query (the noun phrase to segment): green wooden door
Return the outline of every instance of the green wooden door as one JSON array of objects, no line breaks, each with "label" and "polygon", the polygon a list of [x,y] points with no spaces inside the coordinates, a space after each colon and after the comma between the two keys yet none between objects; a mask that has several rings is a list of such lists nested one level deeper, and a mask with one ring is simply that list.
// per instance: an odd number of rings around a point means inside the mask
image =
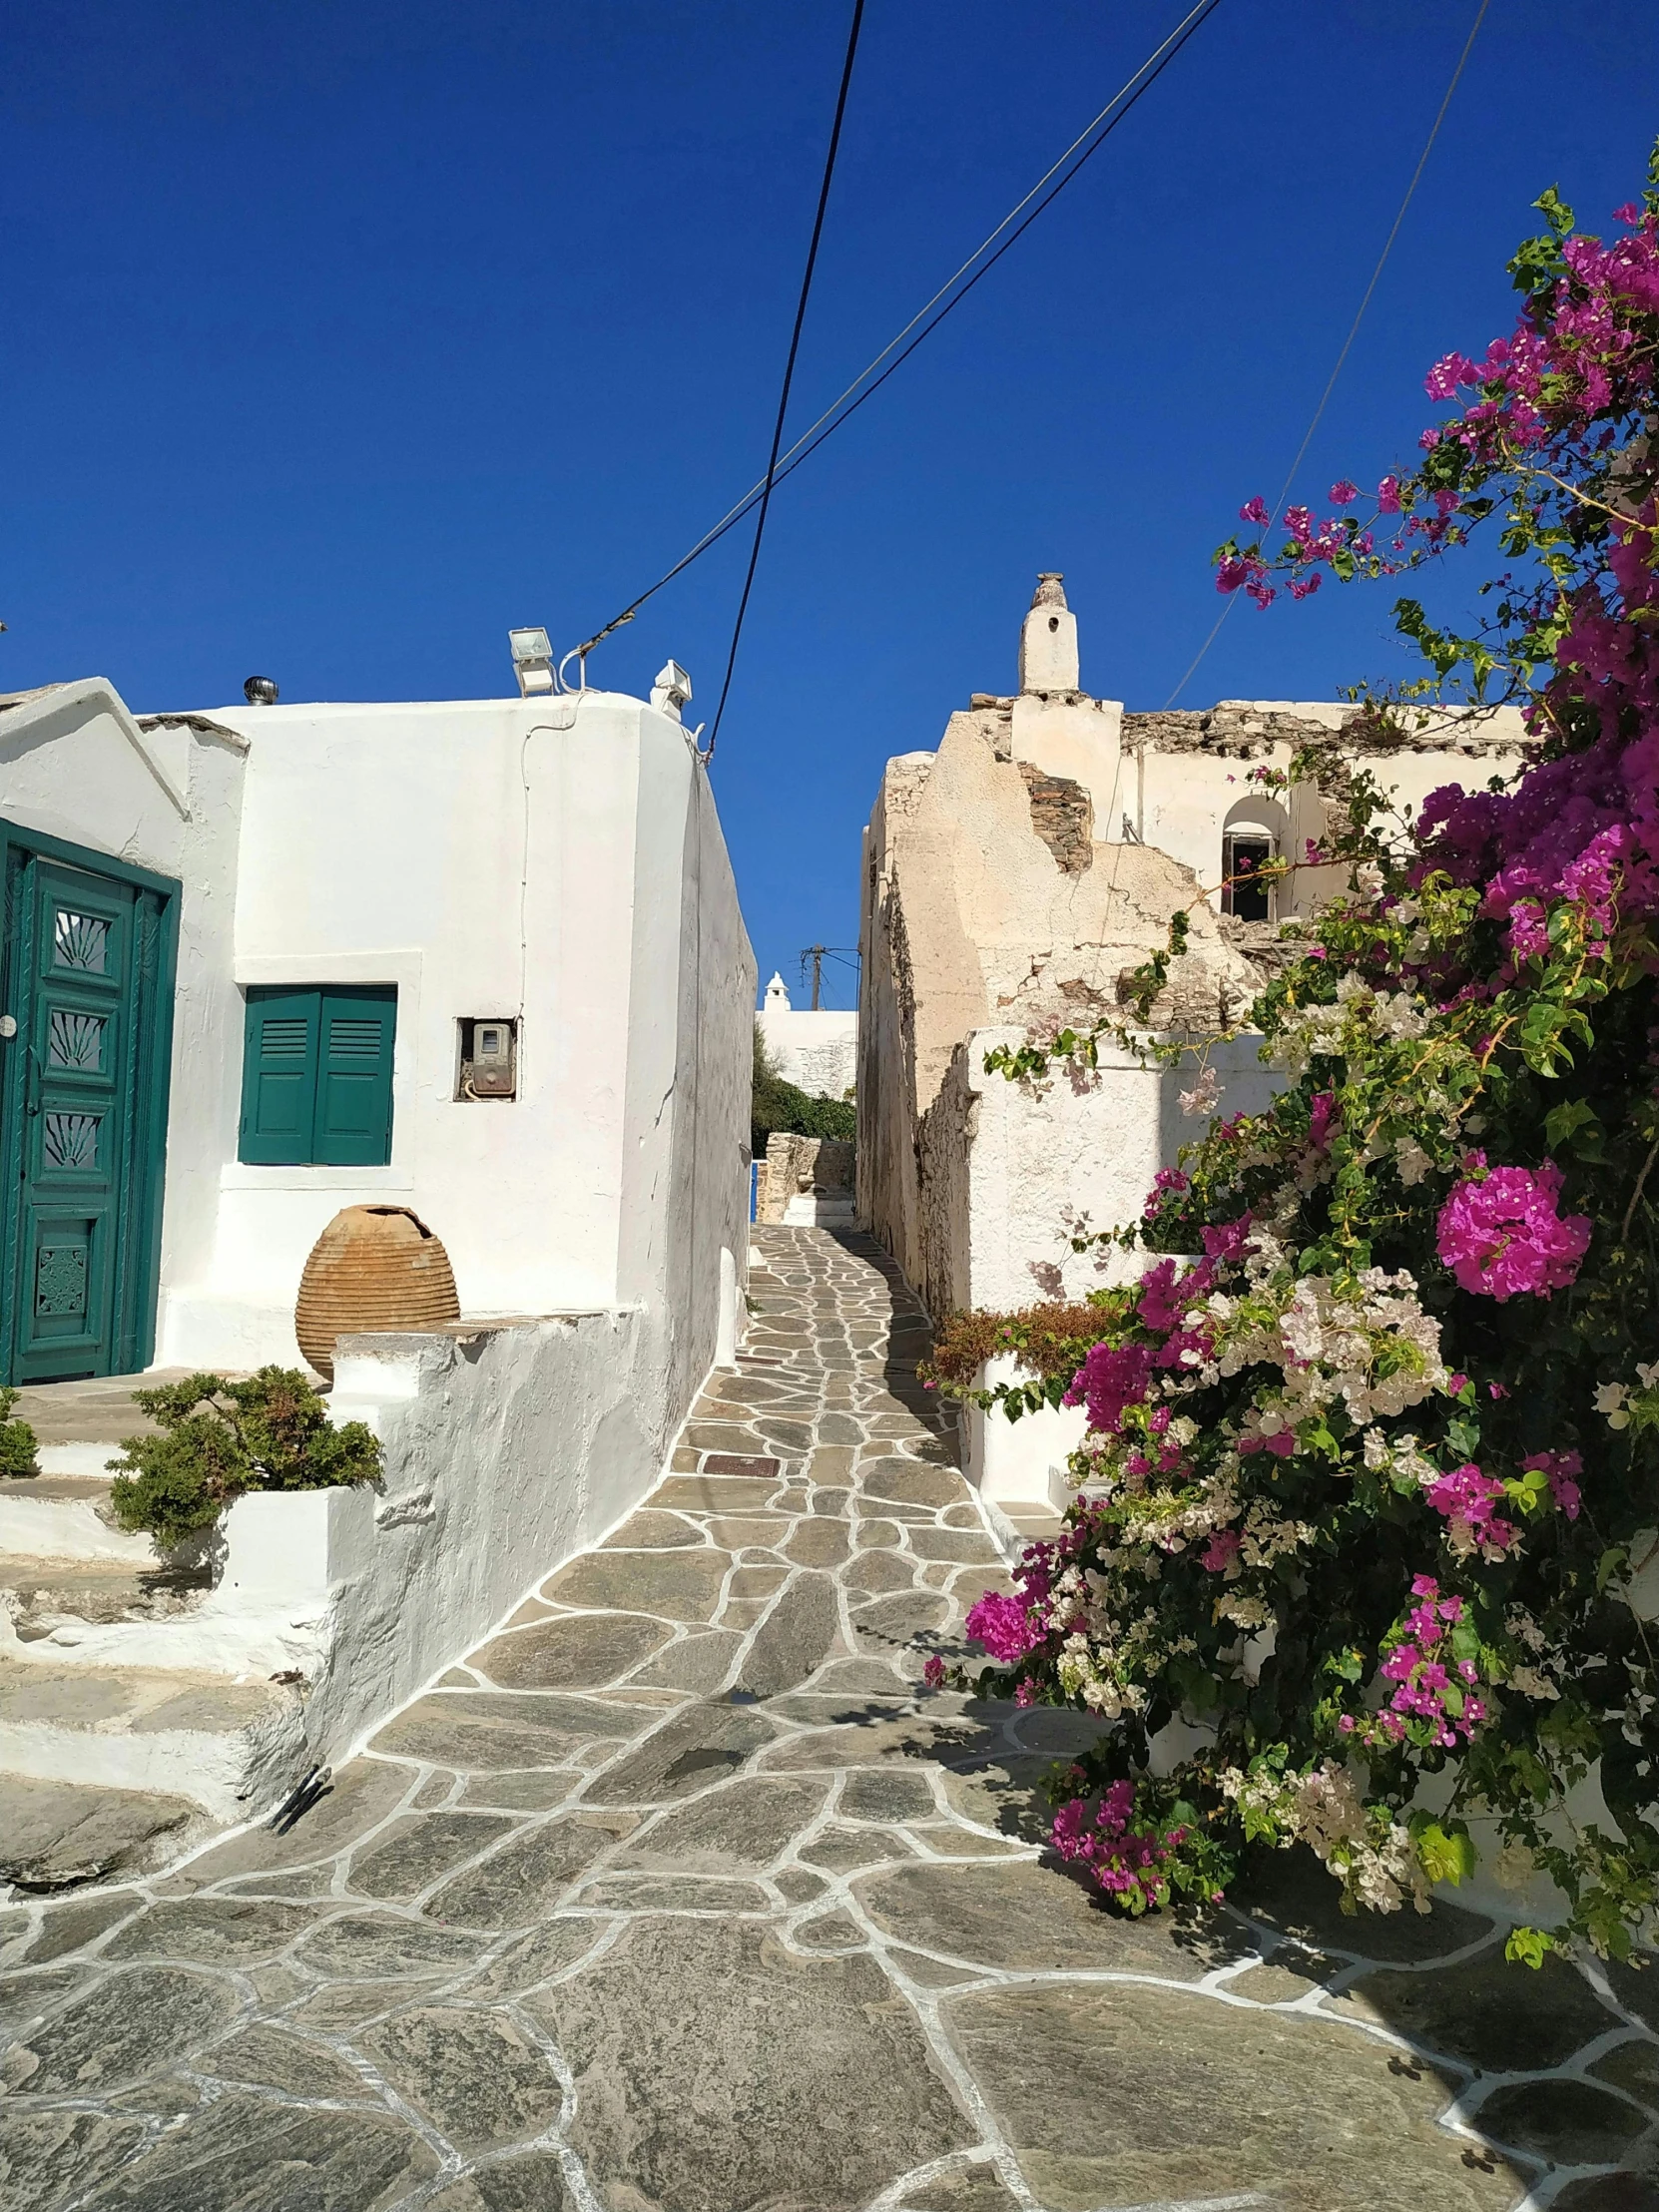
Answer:
[{"label": "green wooden door", "polygon": [[5,947],[0,1002],[16,1027],[0,1048],[0,1377],[21,1383],[134,1371],[153,1357],[171,1020],[176,885],[0,824],[5,879]]}]

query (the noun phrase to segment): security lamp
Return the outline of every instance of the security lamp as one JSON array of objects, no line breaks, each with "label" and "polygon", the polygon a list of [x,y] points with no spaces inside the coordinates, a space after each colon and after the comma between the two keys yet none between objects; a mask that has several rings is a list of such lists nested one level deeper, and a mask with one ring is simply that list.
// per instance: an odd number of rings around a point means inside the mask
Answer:
[{"label": "security lamp", "polygon": [[651,696],[651,705],[679,719],[693,695],[693,688],[689,674],[671,658],[657,675]]},{"label": "security lamp", "polygon": [[543,695],[555,690],[551,645],[545,628],[533,627],[509,630],[509,639],[511,654],[521,696]]}]

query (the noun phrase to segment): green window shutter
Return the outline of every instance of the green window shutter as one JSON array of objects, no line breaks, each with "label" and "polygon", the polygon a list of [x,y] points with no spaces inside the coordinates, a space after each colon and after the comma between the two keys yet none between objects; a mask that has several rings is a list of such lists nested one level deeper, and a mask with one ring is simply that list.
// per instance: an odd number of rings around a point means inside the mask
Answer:
[{"label": "green window shutter", "polygon": [[250,988],[246,1002],[244,1080],[239,1159],[250,1164],[301,1164],[311,1162],[318,1061],[319,999],[318,992]]},{"label": "green window shutter", "polygon": [[392,1070],[396,1007],[395,987],[374,987],[325,991],[319,994],[319,1044],[314,1143],[311,1158],[319,1164],[376,1165],[389,1163],[392,1107]]}]

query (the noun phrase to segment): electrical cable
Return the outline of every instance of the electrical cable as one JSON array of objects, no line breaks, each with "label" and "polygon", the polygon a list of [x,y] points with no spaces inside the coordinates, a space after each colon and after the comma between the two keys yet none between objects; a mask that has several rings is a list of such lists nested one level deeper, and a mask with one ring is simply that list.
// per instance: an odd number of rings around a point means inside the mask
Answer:
[{"label": "electrical cable", "polygon": [[[770,480],[774,489],[854,413],[970,291],[1103,144],[1198,28],[1220,4],[1220,0],[1200,0],[1120,87],[1092,122],[952,276],[784,454]],[[576,651],[583,656],[634,617],[639,609],[740,522],[769,488],[764,477],[667,572]],[[1012,235],[925,325],[872,385],[859,390],[888,356],[1001,236],[1086,140],[1085,151]]]},{"label": "electrical cable", "polygon": [[790,394],[830,191],[862,19],[864,0],[854,0],[851,23],[816,216],[781,392],[775,428],[747,573],[737,612],[725,675],[704,760],[712,762],[732,682],[739,644],[757,567],[778,465]]},{"label": "electrical cable", "polygon": [[[1482,0],[1415,168],[1333,370],[1279,494],[1266,530],[1271,531],[1277,523],[1292,485],[1311,444],[1357,336],[1440,129],[1491,1]],[[1194,659],[1164,706],[1169,711],[1200,665],[1228,617],[1238,596],[1231,594]]]}]

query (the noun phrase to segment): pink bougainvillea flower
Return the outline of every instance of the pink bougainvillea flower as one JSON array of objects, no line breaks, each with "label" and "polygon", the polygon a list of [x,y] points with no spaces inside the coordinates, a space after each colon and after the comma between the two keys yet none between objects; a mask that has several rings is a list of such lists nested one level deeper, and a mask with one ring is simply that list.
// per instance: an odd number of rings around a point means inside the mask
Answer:
[{"label": "pink bougainvillea flower", "polygon": [[1214,1530],[1201,1557],[1201,1564],[1210,1572],[1225,1572],[1237,1559],[1242,1549],[1242,1538],[1238,1532],[1231,1529]]},{"label": "pink bougainvillea flower", "polygon": [[935,1654],[928,1657],[923,1668],[923,1681],[928,1690],[935,1690],[942,1686],[945,1676],[945,1667],[942,1658]]},{"label": "pink bougainvillea flower", "polygon": [[1330,499],[1334,505],[1343,506],[1352,505],[1359,497],[1358,487],[1346,478],[1337,480],[1330,488]]},{"label": "pink bougainvillea flower", "polygon": [[1556,1505],[1569,1521],[1577,1519],[1581,1508],[1582,1494],[1578,1478],[1582,1472],[1582,1457],[1575,1449],[1563,1452],[1545,1451],[1533,1453],[1520,1461],[1523,1471],[1542,1471],[1547,1475],[1552,1497]]},{"label": "pink bougainvillea flower", "polygon": [[1029,1619],[1027,1605],[1018,1598],[995,1592],[986,1592],[968,1612],[965,1626],[968,1636],[979,1643],[1000,1663],[1011,1666],[1026,1656],[1042,1642],[1041,1632],[1033,1629]]},{"label": "pink bougainvillea flower", "polygon": [[[1497,1167],[1456,1185],[1443,1205],[1436,1225],[1439,1257],[1463,1290],[1503,1301],[1517,1295],[1546,1296],[1573,1283],[1589,1245],[1593,1226],[1587,1216],[1560,1217],[1556,1208],[1564,1177],[1553,1161],[1547,1160],[1535,1171],[1517,1167]],[[1483,1163],[1483,1155],[1469,1155],[1470,1164]]]},{"label": "pink bougainvillea flower", "polygon": [[1090,1822],[1086,1801],[1075,1798],[1057,1809],[1050,1836],[1058,1857],[1087,1869],[1101,1890],[1120,1905],[1137,1913],[1168,1898],[1165,1864],[1190,1833],[1183,1825],[1160,1833],[1155,1825],[1137,1827],[1136,1787],[1131,1781],[1121,1780],[1110,1785]]},{"label": "pink bougainvillea flower", "polygon": [[1501,1551],[1510,1547],[1516,1532],[1513,1524],[1495,1515],[1495,1503],[1506,1495],[1502,1482],[1484,1473],[1474,1462],[1466,1462],[1424,1485],[1424,1492],[1430,1504],[1453,1525],[1454,1533],[1460,1525],[1474,1544]]},{"label": "pink bougainvillea flower", "polygon": [[1260,526],[1266,526],[1270,521],[1269,511],[1262,497],[1258,495],[1250,499],[1239,511],[1241,520]]},{"label": "pink bougainvillea flower", "polygon": [[1155,1175],[1153,1188],[1143,1208],[1143,1218],[1152,1219],[1166,1198],[1185,1194],[1190,1188],[1189,1178],[1179,1169],[1160,1169]]},{"label": "pink bougainvillea flower", "polygon": [[1153,1349],[1141,1343],[1114,1349],[1102,1343],[1091,1350],[1061,1401],[1067,1405],[1086,1404],[1090,1426],[1101,1434],[1117,1434],[1125,1409],[1144,1398],[1152,1371]]},{"label": "pink bougainvillea flower", "polygon": [[1328,1149],[1332,1127],[1340,1122],[1340,1108],[1334,1094],[1328,1090],[1315,1095],[1311,1103],[1310,1126],[1310,1139],[1315,1150],[1322,1153]]}]

